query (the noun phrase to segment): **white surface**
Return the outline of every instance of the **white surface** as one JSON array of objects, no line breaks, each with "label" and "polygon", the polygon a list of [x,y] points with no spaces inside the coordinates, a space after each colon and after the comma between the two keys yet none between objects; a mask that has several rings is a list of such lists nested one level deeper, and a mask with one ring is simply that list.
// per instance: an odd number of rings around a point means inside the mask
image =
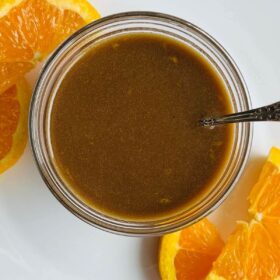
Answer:
[{"label": "white surface", "polygon": [[[140,239],[117,236],[103,232],[92,227],[79,220],[67,211],[52,195],[42,181],[35,167],[29,146],[24,155],[15,167],[0,176],[0,278],[4,280],[39,280],[49,279],[88,280],[155,280],[159,279],[157,272],[157,245],[158,239]],[[103,16],[118,12],[132,10],[148,10],[164,12],[183,18],[201,27],[213,36],[225,47],[235,60],[244,76],[251,94],[253,106],[257,106],[271,103],[280,99],[280,53],[279,16],[280,4],[279,0],[263,1],[241,1],[163,0],[91,0]],[[236,219],[246,218],[246,195],[254,182],[263,162],[264,157],[272,145],[280,146],[280,123],[261,123],[255,125],[254,137],[251,157],[245,172],[236,188],[225,203],[210,217],[218,226],[225,238],[233,228]]]}]

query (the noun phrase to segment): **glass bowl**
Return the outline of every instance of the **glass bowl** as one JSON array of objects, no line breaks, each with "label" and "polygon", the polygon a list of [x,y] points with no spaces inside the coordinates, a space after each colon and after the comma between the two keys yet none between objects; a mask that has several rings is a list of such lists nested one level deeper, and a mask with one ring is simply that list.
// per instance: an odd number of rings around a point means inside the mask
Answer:
[{"label": "glass bowl", "polygon": [[142,236],[160,235],[175,231],[193,223],[206,216],[220,205],[234,187],[247,161],[251,145],[252,129],[250,123],[240,123],[234,125],[233,141],[231,150],[228,160],[222,173],[207,194],[189,208],[168,217],[144,221],[130,221],[112,217],[89,207],[73,194],[56,169],[52,152],[50,138],[50,114],[54,98],[60,83],[71,66],[95,43],[108,37],[126,33],[145,32],[160,34],[171,37],[195,49],[208,60],[220,75],[229,93],[233,112],[248,110],[250,106],[249,94],[241,74],[233,60],[221,45],[208,34],[196,26],[184,20],[168,15],[150,12],[127,12],[106,17],[89,24],[74,34],[59,46],[57,50],[52,54],[44,66],[35,88],[31,103],[29,124],[30,128],[30,137],[32,149],[38,168],[46,184],[54,195],[65,207],[82,220],[98,228],[123,235]]}]

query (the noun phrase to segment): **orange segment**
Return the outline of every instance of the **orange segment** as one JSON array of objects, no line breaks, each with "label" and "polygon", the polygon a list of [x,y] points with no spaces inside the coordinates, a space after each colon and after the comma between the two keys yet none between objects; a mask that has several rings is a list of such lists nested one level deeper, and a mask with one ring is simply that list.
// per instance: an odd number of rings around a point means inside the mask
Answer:
[{"label": "orange segment", "polygon": [[271,237],[275,243],[278,247],[279,249],[280,247],[280,222],[279,218],[271,217],[264,217],[261,222],[269,233]]},{"label": "orange segment", "polygon": [[249,237],[249,228],[247,223],[241,222],[237,226],[235,231],[229,238],[224,248],[219,256],[213,265],[213,268],[207,279],[218,279],[217,277],[230,280],[233,279],[245,279],[246,271],[245,266],[247,254],[248,241]]},{"label": "orange segment", "polygon": [[218,259],[214,262],[212,272],[208,275],[207,280],[216,279],[239,280],[254,280],[259,279],[263,280],[267,279],[277,279],[280,275],[280,257],[279,248],[263,225],[253,220],[250,224],[244,223],[239,224],[237,229],[233,235],[232,234]]},{"label": "orange segment", "polygon": [[253,218],[249,225],[244,222],[238,225],[236,232],[231,236],[221,254],[215,262],[211,272],[206,279],[225,279],[229,280],[234,279],[239,280],[244,279],[249,280],[262,279],[260,280],[276,279],[280,279],[280,186],[280,150],[276,148],[272,148],[258,180],[251,192],[249,196],[250,206],[249,212],[253,214]]},{"label": "orange segment", "polygon": [[164,236],[161,241],[159,264],[161,276],[163,280],[179,280],[183,279],[186,280],[190,279],[193,280],[204,279],[207,274],[210,270],[213,262],[220,252],[224,244],[217,231],[214,225],[206,219],[204,219],[199,222],[181,231]]},{"label": "orange segment", "polygon": [[251,205],[248,211],[253,215],[272,215],[280,217],[280,163],[280,150],[274,147],[271,150],[267,160],[262,170],[258,181],[252,190],[249,196],[249,200]]},{"label": "orange segment", "polygon": [[251,280],[260,279],[264,280],[275,279],[280,276],[280,254],[279,250],[270,235],[261,223],[256,222],[252,221],[250,227],[250,235],[246,261],[246,272],[247,278],[245,279]]},{"label": "orange segment", "polygon": [[4,92],[0,96],[0,173],[4,172],[7,169],[15,163],[19,158],[23,152],[26,145],[27,139],[27,125],[29,102],[30,97],[31,93],[25,81],[22,80]]},{"label": "orange segment", "polygon": [[20,77],[31,70],[34,66],[34,63],[26,62],[11,62],[13,63],[0,62],[0,94],[7,89],[12,85],[16,83],[19,78]]},{"label": "orange segment", "polygon": [[[98,13],[86,0],[4,0],[0,5],[0,93],[13,84],[18,77],[27,72],[39,61],[43,59],[62,41],[76,30],[93,20],[100,17]],[[4,74],[7,72],[11,73],[8,75]]]}]

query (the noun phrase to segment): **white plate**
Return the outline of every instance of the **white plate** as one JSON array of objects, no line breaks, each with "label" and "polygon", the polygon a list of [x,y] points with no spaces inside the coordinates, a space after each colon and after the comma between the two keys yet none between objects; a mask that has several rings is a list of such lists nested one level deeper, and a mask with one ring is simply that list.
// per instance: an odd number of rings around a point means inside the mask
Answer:
[{"label": "white plate", "polygon": [[[123,237],[105,233],[90,226],[79,220],[66,210],[52,195],[41,180],[28,147],[24,155],[15,167],[0,176],[0,277],[4,280],[39,280],[49,279],[86,280],[155,280],[159,279],[157,272],[157,238],[145,239]],[[280,100],[280,72],[279,33],[280,19],[279,15],[280,5],[279,1],[241,1],[221,1],[153,0],[91,0],[103,16],[118,12],[132,10],[150,10],[173,14],[196,24],[212,35],[225,47],[235,60],[244,76],[251,94],[253,106],[259,106]],[[272,145],[280,146],[280,123],[260,123],[255,125],[252,151],[249,163],[240,181],[226,202],[210,217],[218,226],[224,238],[231,232],[237,219],[246,219],[246,197],[252,185],[256,180],[266,155]]]}]

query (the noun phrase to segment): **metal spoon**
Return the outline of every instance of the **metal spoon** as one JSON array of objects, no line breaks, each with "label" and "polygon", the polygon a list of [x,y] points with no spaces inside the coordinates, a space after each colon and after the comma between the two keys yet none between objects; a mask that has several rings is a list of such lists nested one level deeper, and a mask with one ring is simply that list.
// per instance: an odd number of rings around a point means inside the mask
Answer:
[{"label": "metal spoon", "polygon": [[280,102],[276,102],[276,103],[266,106],[254,109],[247,111],[237,113],[226,115],[219,117],[212,117],[200,120],[199,122],[201,126],[208,127],[213,127],[217,125],[232,123],[244,122],[263,121],[280,121]]}]

